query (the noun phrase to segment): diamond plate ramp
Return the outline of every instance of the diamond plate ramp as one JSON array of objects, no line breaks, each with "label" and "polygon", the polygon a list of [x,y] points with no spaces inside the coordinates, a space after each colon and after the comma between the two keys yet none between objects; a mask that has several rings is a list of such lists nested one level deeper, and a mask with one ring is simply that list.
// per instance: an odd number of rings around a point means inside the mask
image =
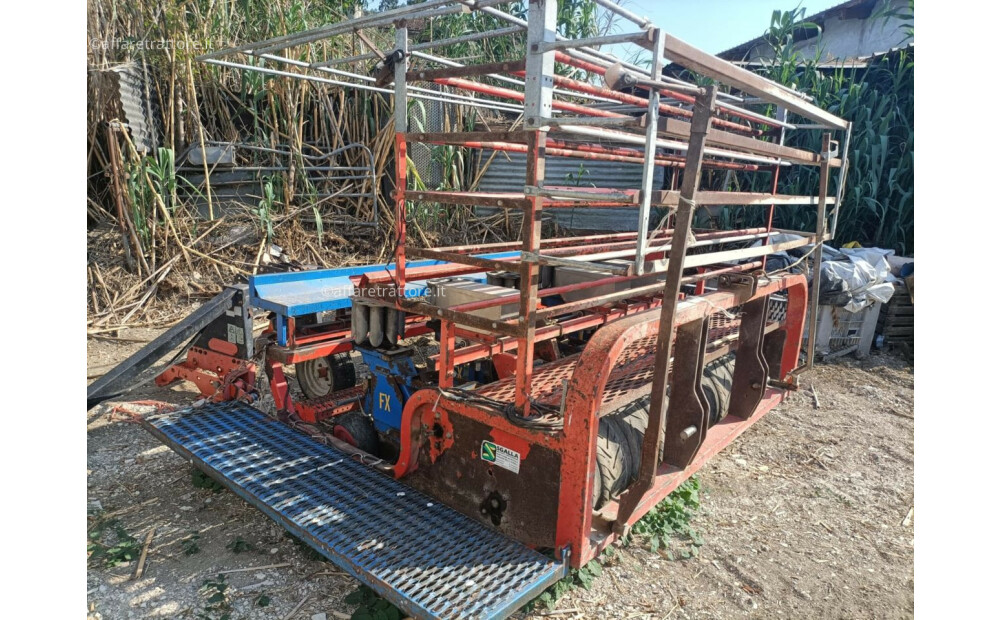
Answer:
[{"label": "diamond plate ramp", "polygon": [[202,467],[205,471],[340,567],[409,614],[421,618],[505,618],[564,575],[565,566],[356,461],[344,453],[313,440],[244,403],[228,402],[148,417],[143,424],[164,443]]}]

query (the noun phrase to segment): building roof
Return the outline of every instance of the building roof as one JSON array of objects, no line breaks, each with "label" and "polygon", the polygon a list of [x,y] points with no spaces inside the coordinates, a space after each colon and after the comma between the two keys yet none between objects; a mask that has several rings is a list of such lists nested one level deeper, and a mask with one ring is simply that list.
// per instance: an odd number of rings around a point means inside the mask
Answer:
[{"label": "building roof", "polygon": [[[855,13],[858,17],[867,17],[880,0],[848,0],[825,10],[802,19],[797,23],[808,22],[821,22],[830,16],[841,15],[848,17]],[[762,35],[717,54],[721,58],[732,61],[742,61],[750,51],[764,40],[764,35]]]}]

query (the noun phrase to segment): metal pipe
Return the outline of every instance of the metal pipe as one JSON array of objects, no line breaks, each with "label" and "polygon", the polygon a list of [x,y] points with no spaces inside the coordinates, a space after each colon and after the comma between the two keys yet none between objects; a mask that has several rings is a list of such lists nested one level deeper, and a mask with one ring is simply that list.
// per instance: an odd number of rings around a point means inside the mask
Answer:
[{"label": "metal pipe", "polygon": [[[437,78],[433,81],[439,84],[488,95],[523,102],[525,101],[525,93],[460,78]],[[559,101],[553,101],[551,105],[553,109],[571,112],[578,114],[591,115],[606,117],[626,117],[626,115],[599,110],[592,109],[582,105]]]},{"label": "metal pipe", "polygon": [[[648,107],[648,99],[598,86],[561,76],[552,75],[553,84],[572,90],[601,96],[641,108]],[[751,127],[746,126],[713,117],[713,124],[722,127],[736,131],[751,133],[760,133]],[[660,112],[683,118],[691,118],[693,113],[688,110],[664,104],[658,104]],[[515,72],[515,75],[523,75],[523,72]]]},{"label": "metal pipe", "polygon": [[843,146],[841,150],[841,166],[838,175],[838,180],[837,193],[832,220],[830,233],[832,237],[836,237],[840,206],[843,196],[849,165],[849,149],[853,125],[853,123],[849,121],[845,134]]},{"label": "metal pipe", "polygon": [[[780,166],[774,166],[772,173],[772,194],[777,194],[778,188],[780,170]],[[772,202],[768,210],[767,230],[771,231],[773,223],[773,218],[775,211],[775,206]],[[777,116],[784,120],[788,113],[786,108],[780,107],[777,110]],[[782,127],[778,141],[779,145],[783,145],[786,137],[786,130]]]},{"label": "metal pipe", "polygon": [[[609,130],[584,127],[563,127],[563,132],[603,139],[609,139],[631,144],[644,145],[644,138],[638,135]],[[790,165],[789,163],[776,159],[757,156],[749,154],[710,147],[706,147],[703,152],[716,156],[767,164],[782,165]],[[671,140],[657,139],[656,143],[658,147],[672,149],[684,152],[688,151],[688,144]]]},{"label": "metal pipe", "polygon": [[[644,147],[644,153],[655,155],[643,163],[640,198],[637,241],[633,268],[636,274],[643,275],[645,268],[645,258],[654,175],[658,119],[658,114],[661,108],[659,91],[651,88],[648,93],[647,112],[647,123]],[[663,61],[661,51],[664,43],[663,30],[658,28],[654,32],[654,48],[650,75],[654,77],[662,73]]]},{"label": "metal pipe", "polygon": [[[724,109],[726,114],[736,117],[773,127],[783,127],[793,129],[797,126],[781,121],[720,101],[717,106]],[[556,57],[557,62],[576,67],[598,75],[605,76],[611,69],[581,59],[575,58],[564,52],[557,52]],[[683,102],[693,104],[695,100],[694,96],[678,92],[670,88],[664,88],[664,83],[656,80],[647,80],[636,77],[636,85],[646,89],[657,88],[661,94]]]},{"label": "metal pipe", "polygon": [[[523,27],[515,25],[510,27],[491,31],[472,33],[456,37],[415,44],[410,47],[411,54],[415,51],[450,45],[457,44],[510,35],[525,31]],[[311,68],[319,68],[359,61],[375,59],[379,57],[375,52],[349,57],[332,59],[310,64]]]},{"label": "metal pipe", "polygon": [[[438,63],[446,66],[457,67],[466,67],[463,64],[444,58],[421,52],[413,51],[410,56]],[[486,76],[496,80],[524,87],[524,81],[500,74],[493,73]],[[573,95],[580,98],[597,101],[613,103],[613,100],[603,98],[581,93]],[[561,94],[571,94],[559,89],[553,89],[553,92]]]},{"label": "metal pipe", "polygon": [[643,47],[642,42],[649,43],[648,32],[634,32],[632,33],[619,33],[588,38],[580,39],[565,39],[560,41],[544,42],[538,43],[537,51],[541,52],[560,51],[575,48],[588,48],[592,46],[596,46],[626,43],[633,43]]},{"label": "metal pipe", "polygon": [[648,17],[641,17],[620,6],[611,0],[595,0],[596,3],[608,10],[636,24],[644,29],[653,24]]},{"label": "metal pipe", "polygon": [[[479,107],[485,107],[481,100],[456,94],[436,91],[420,87],[408,86],[408,90],[429,96],[421,97],[415,96],[413,97],[456,104],[467,102],[471,105],[479,104]],[[332,74],[361,80],[367,82],[376,82],[375,78],[342,70],[323,67],[320,71],[327,72]],[[259,56],[261,58],[308,69],[310,64],[304,62],[268,54]],[[357,84],[340,82],[342,84],[379,92],[393,93],[393,90],[377,87],[371,87],[365,88]],[[499,109],[504,109],[507,111],[520,112],[524,109],[515,105],[498,102]],[[305,77],[305,74],[290,74],[297,77]],[[440,99],[446,96],[452,100]]]},{"label": "metal pipe", "polygon": [[[302,31],[272,38],[242,46],[235,46],[197,57],[197,60],[208,60],[236,52],[245,53],[249,51],[272,51],[293,45],[311,42],[353,30],[390,24],[398,17],[415,13],[430,12],[452,2],[452,0],[428,0],[422,4],[406,6],[355,19],[332,24],[307,31]],[[448,14],[464,10],[460,5],[452,7],[445,7],[446,11],[441,14]]]},{"label": "metal pipe", "polygon": [[825,199],[828,191],[831,133],[827,132],[822,135],[821,153],[823,154],[823,162],[820,169],[817,209],[817,217],[815,238],[812,250],[812,270],[810,288],[810,297],[808,317],[809,324],[808,341],[805,366],[810,369],[814,367],[818,325],[818,313],[821,282],[822,256],[827,219]]},{"label": "metal pipe", "polygon": [[[330,26],[299,33],[292,40],[251,50],[255,52],[266,53],[331,37],[353,31],[369,28],[392,25],[401,17],[411,20],[444,16],[464,12],[469,7],[499,4],[506,0],[430,0],[420,4],[412,5],[342,22]],[[449,3],[453,6],[441,6]]]},{"label": "metal pipe", "polygon": [[[644,151],[578,143],[570,143],[549,137],[546,142],[547,153],[555,156],[604,161],[612,161],[626,163],[644,163],[647,158]],[[499,141],[472,141],[448,142],[429,140],[429,144],[448,144],[470,148],[491,149],[499,151],[524,153],[528,150],[525,144]],[[757,171],[761,166],[754,164],[742,164],[708,159],[704,161],[704,165],[721,169],[748,171]],[[684,158],[657,154],[654,159],[658,167],[684,167]],[[574,206],[598,206],[596,205],[570,205]]]}]

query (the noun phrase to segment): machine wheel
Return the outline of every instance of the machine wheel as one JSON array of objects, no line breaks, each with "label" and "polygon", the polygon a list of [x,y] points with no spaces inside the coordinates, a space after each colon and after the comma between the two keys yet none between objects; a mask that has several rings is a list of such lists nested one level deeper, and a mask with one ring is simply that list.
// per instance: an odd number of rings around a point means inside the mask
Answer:
[{"label": "machine wheel", "polygon": [[356,369],[348,353],[342,353],[297,363],[295,364],[296,374],[300,387],[307,397],[311,399],[325,397],[335,391],[356,386]]},{"label": "machine wheel", "polygon": [[702,385],[708,402],[710,413],[710,425],[714,426],[725,416],[729,408],[735,363],[735,355],[729,355],[718,359],[706,365],[703,377]]},{"label": "machine wheel", "polygon": [[333,424],[332,433],[335,437],[352,445],[372,455],[378,455],[379,441],[377,433],[371,420],[366,414],[356,411],[352,411],[336,417],[332,420]]},{"label": "machine wheel", "polygon": [[649,405],[649,397],[644,397],[630,403],[601,418],[599,422],[597,449],[597,472],[600,484],[600,490],[595,479],[596,501],[594,505],[595,510],[601,508],[613,498],[621,494],[638,475],[639,471],[643,434],[648,423]]},{"label": "machine wheel", "polygon": [[[597,475],[595,481],[594,508],[599,509],[623,492],[638,475],[641,463],[643,435],[648,423],[650,396],[636,400],[606,415],[599,420],[597,451]],[[708,403],[711,427],[725,416],[730,400],[735,362],[735,355],[729,355],[705,365],[702,383]]]}]

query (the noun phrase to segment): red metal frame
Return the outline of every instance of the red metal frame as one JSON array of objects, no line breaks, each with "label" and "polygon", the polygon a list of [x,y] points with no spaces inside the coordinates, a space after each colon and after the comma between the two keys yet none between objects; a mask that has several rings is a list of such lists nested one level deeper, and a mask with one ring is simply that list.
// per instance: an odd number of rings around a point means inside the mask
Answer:
[{"label": "red metal frame", "polygon": [[[216,402],[249,398],[248,393],[253,390],[256,373],[256,365],[249,361],[208,349],[192,346],[188,351],[185,361],[172,365],[160,373],[155,379],[156,385],[164,387],[179,380],[186,380],[194,383],[202,395]],[[209,344],[215,343],[214,339]]]},{"label": "red metal frame", "polygon": [[[577,359],[550,364],[563,366],[570,375],[567,392],[564,429],[555,433],[530,429],[512,423],[502,412],[442,397],[438,390],[422,390],[411,396],[404,409],[401,433],[401,453],[393,474],[399,479],[417,468],[417,458],[423,438],[421,427],[429,426],[436,413],[469,418],[527,442],[559,451],[561,455],[559,508],[555,544],[557,548],[569,547],[571,565],[579,568],[617,538],[611,527],[595,525],[591,505],[596,462],[597,422],[609,379],[614,372],[620,372],[623,353],[637,342],[657,336],[659,326],[659,311],[647,311],[628,315],[613,321],[597,331]],[[786,333],[779,376],[787,379],[797,364],[798,352],[801,348],[807,298],[806,280],[801,274],[774,279],[760,286],[752,298],[743,298],[738,292],[722,291],[713,292],[678,306],[676,324],[681,325],[770,294],[787,292],[788,300],[786,319],[779,329]],[[753,415],[747,421],[730,416],[708,431],[705,440],[692,463],[683,470],[661,465],[653,487],[642,496],[638,509],[626,525],[630,525],[782,399],[783,392],[769,389]],[[613,520],[616,508],[613,504],[602,512],[606,518]],[[480,391],[492,392],[489,386]]]}]

